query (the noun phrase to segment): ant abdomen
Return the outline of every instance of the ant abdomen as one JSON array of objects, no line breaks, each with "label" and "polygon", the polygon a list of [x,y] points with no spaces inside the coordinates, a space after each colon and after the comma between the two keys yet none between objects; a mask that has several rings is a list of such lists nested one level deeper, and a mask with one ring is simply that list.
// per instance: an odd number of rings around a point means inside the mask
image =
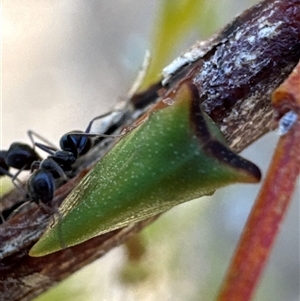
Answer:
[{"label": "ant abdomen", "polygon": [[40,158],[38,154],[29,145],[18,142],[13,142],[10,146],[4,158],[6,165],[20,170],[29,170],[31,166],[31,164],[35,161],[40,160]]},{"label": "ant abdomen", "polygon": [[1,150],[0,153],[0,176],[6,175],[9,169],[9,167],[6,163],[5,160],[6,154],[7,156],[7,151]]}]

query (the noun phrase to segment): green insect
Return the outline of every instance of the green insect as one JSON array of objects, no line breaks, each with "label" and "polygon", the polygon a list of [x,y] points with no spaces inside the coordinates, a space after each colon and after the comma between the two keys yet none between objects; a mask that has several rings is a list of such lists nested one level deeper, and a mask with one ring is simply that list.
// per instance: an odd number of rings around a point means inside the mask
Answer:
[{"label": "green insect", "polygon": [[164,99],[133,129],[124,136],[96,165],[74,190],[65,201],[59,209],[61,215],[45,232],[41,238],[30,251],[30,256],[42,256],[63,249],[62,241],[65,247],[76,245],[96,236],[144,219],[165,211],[178,204],[206,195],[210,195],[218,188],[237,182],[245,182],[252,183],[260,181],[260,171],[255,165],[232,152],[226,145],[224,139],[216,125],[200,108],[198,90],[194,85],[182,82],[177,90]]}]

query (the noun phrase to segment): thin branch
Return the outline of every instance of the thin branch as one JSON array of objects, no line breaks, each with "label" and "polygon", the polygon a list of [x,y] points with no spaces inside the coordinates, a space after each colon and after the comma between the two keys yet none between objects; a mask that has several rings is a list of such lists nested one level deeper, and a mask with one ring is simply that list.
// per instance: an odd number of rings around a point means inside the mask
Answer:
[{"label": "thin branch", "polygon": [[281,136],[277,145],[269,168],[263,184],[255,203],[249,216],[226,276],[221,290],[218,297],[217,301],[247,301],[251,300],[262,274],[283,220],[291,202],[300,170],[300,157],[299,155],[300,147],[300,62],[291,75],[275,92],[273,96],[273,102],[274,108],[278,117],[283,116],[280,122],[280,126]]}]

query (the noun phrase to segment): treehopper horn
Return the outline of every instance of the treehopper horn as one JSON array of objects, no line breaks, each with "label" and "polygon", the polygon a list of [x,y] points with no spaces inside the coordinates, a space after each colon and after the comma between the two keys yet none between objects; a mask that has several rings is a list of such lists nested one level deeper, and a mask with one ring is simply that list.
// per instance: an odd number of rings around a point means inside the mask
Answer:
[{"label": "treehopper horn", "polygon": [[200,108],[198,89],[193,85],[183,81],[179,85],[177,90],[158,103],[153,110],[144,117],[135,128],[128,132],[96,165],[79,184],[65,201],[59,209],[61,215],[46,231],[30,251],[30,256],[42,256],[85,241],[93,237],[125,226],[165,211],[178,204],[206,195],[210,195],[218,188],[234,183],[241,182],[254,183],[260,180],[260,171],[254,164],[242,158],[230,150],[226,145],[220,131],[210,118]]}]

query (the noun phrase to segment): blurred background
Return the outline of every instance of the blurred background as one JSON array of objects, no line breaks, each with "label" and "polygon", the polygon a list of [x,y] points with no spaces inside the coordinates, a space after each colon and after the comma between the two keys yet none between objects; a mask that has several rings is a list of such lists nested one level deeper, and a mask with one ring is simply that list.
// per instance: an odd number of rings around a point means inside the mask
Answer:
[{"label": "blurred background", "polygon": [[[103,1],[55,0],[51,1],[15,0],[2,0],[2,88],[0,134],[1,149],[7,149],[12,142],[21,141],[29,143],[26,130],[32,129],[57,145],[63,133],[77,129],[84,130],[92,117],[105,112],[126,95],[134,80],[142,63],[146,50],[153,47],[154,35],[157,35],[162,1],[138,0]],[[258,190],[258,185],[240,185],[218,191],[213,197],[196,200],[176,207],[165,214],[130,244],[118,248],[74,275],[36,300],[114,300],[148,300],[213,300]],[[261,301],[299,301],[299,193],[298,189],[281,231],[255,299]],[[204,39],[227,23],[237,14],[256,3],[256,1],[213,0],[203,2],[198,27],[186,34],[167,55],[169,62],[197,40]],[[243,152],[243,156],[253,161],[265,172],[277,139],[276,132],[266,136]],[[11,181],[1,179],[1,189]]]}]

